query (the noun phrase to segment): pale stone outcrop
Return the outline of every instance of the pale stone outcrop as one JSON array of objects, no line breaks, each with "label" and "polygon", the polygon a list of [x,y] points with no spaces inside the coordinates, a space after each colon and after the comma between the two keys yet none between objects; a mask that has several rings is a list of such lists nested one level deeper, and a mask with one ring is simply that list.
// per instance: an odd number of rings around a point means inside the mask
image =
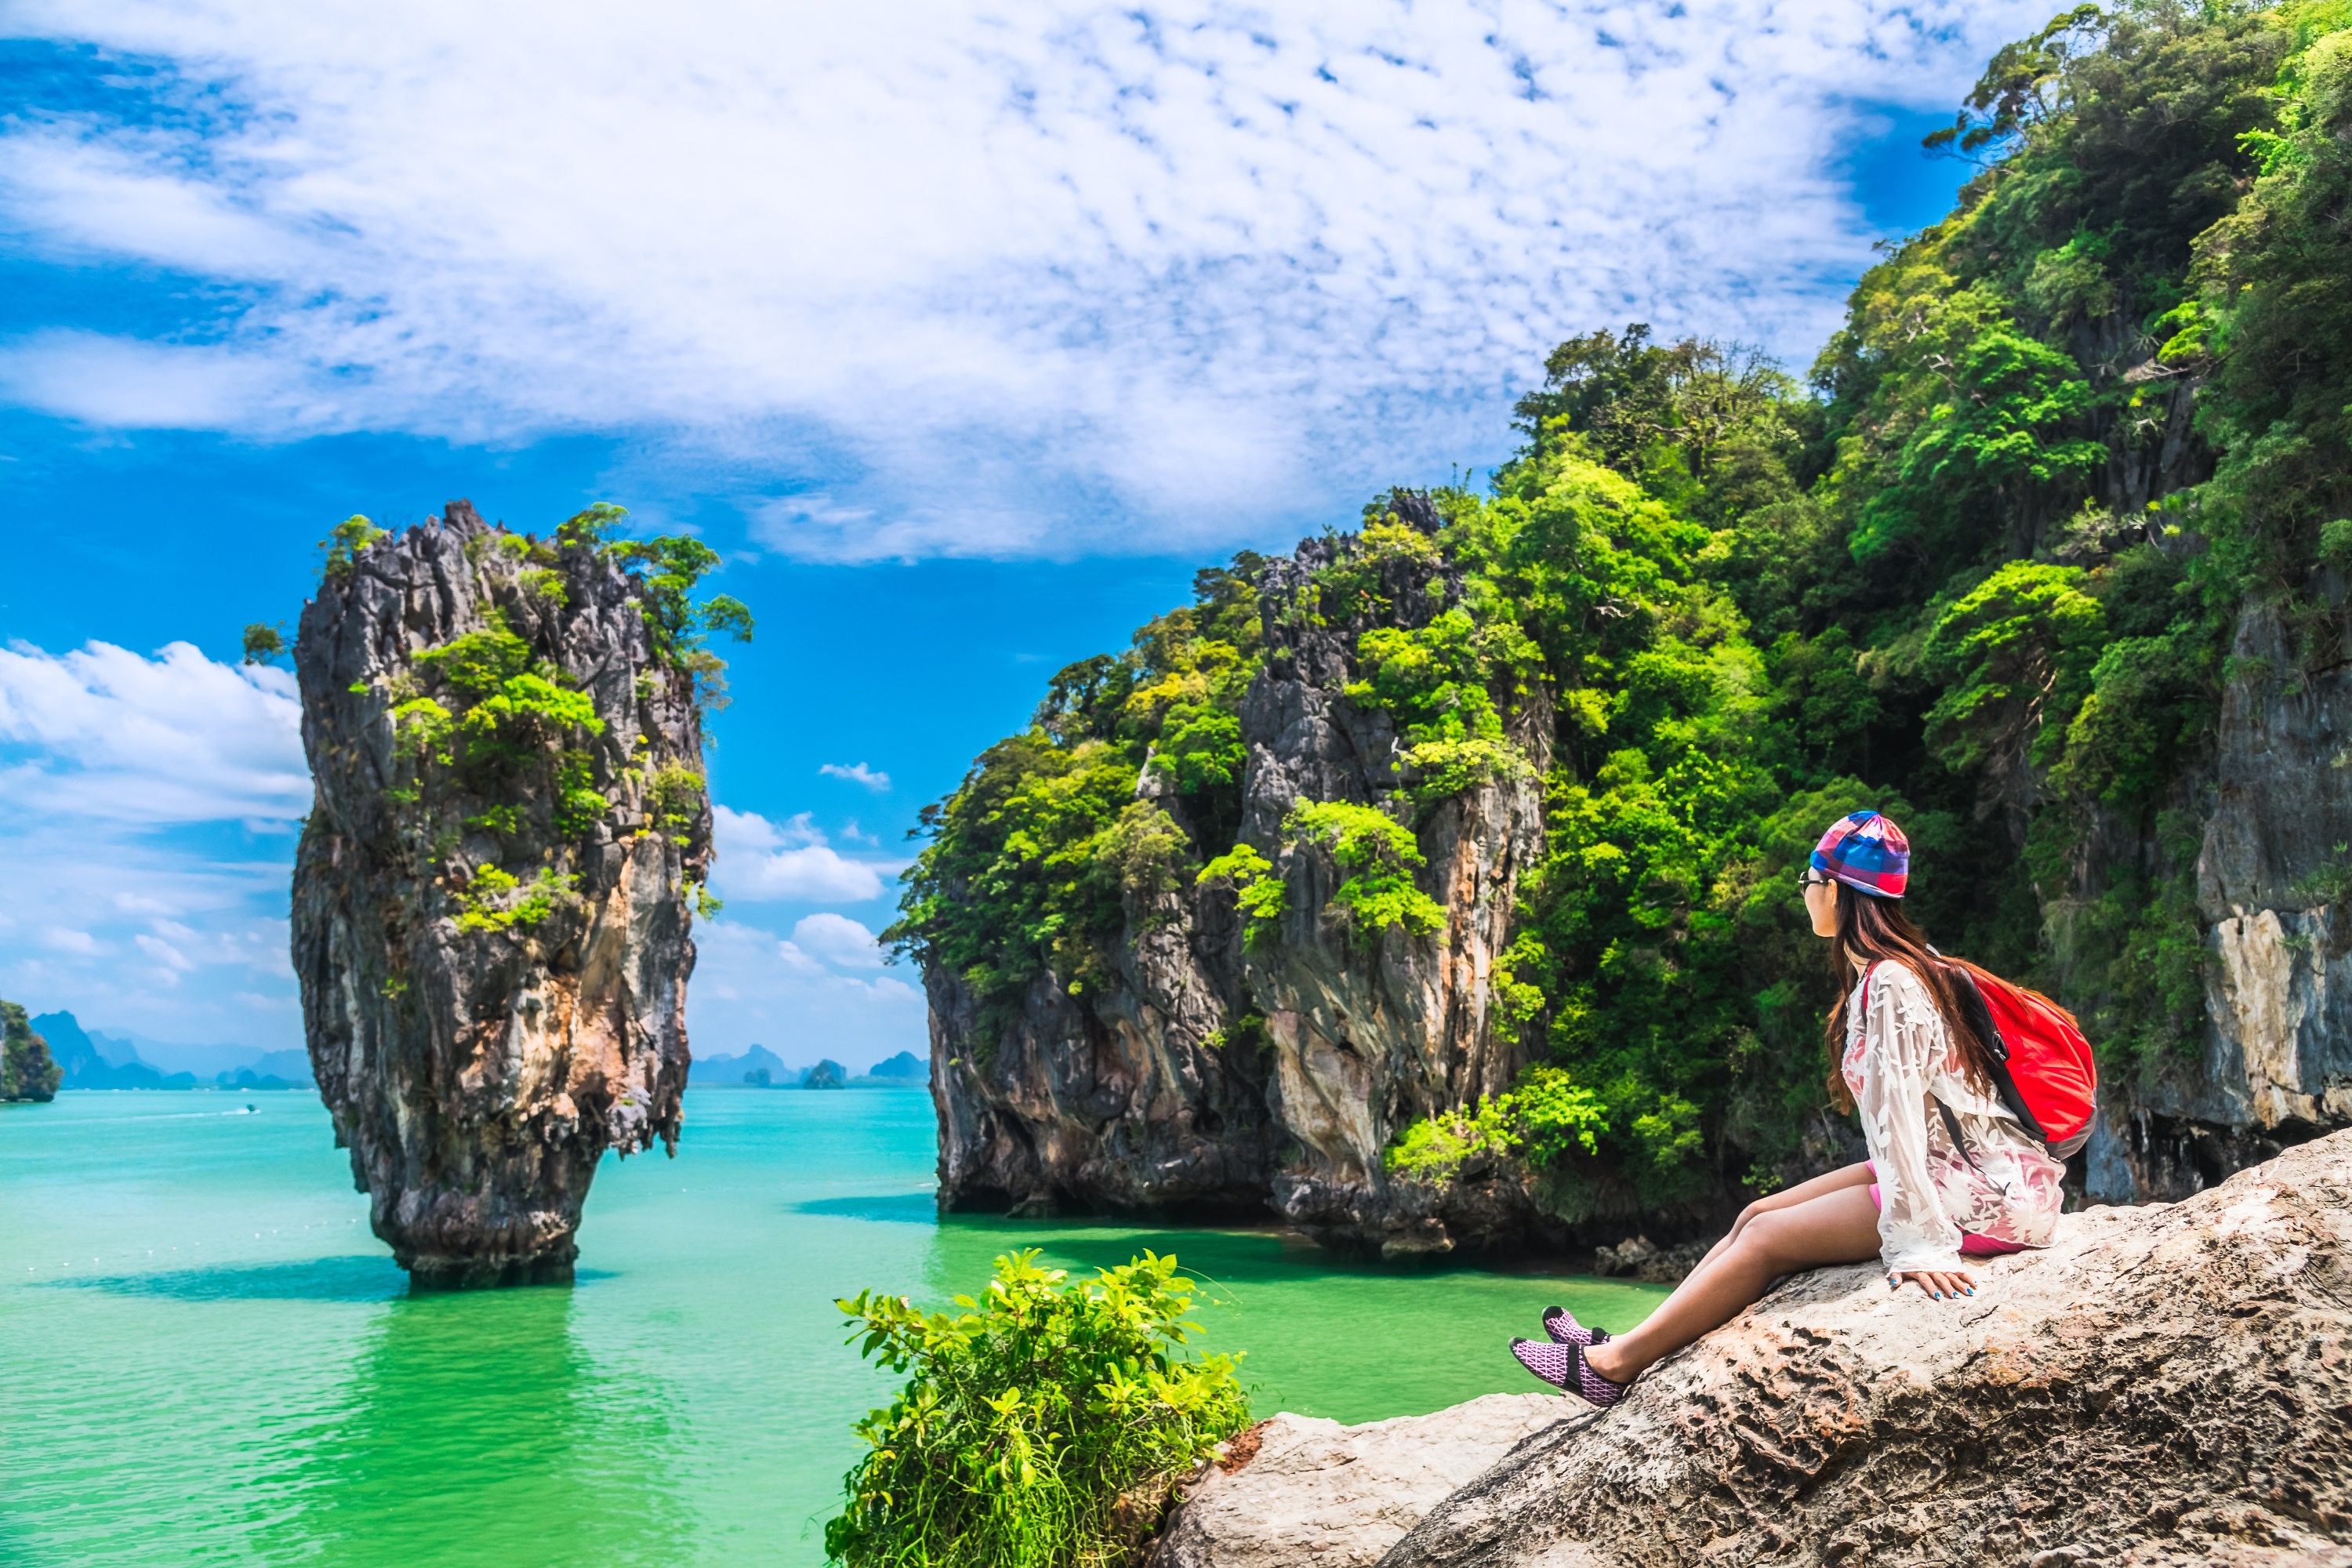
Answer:
[{"label": "pale stone outcrop", "polygon": [[2352,1539],[2352,1131],[2305,1144],[2180,1204],[2070,1215],[2051,1249],[1977,1263],[1977,1295],[1947,1303],[1890,1293],[1874,1265],[1806,1274],[1655,1369],[1610,1413],[1562,1400],[1559,1420],[1433,1510],[1382,1561],[1385,1568],[1613,1568],[1676,1563],[2281,1564],[2332,1561]]},{"label": "pale stone outcrop", "polygon": [[1260,1423],[1231,1446],[1239,1463],[1212,1464],[1178,1488],[1179,1507],[1155,1545],[1146,1568],[1281,1568],[1310,1563],[1320,1568],[1370,1568],[1434,1505],[1484,1471],[1519,1441],[1558,1421],[1559,1400],[1544,1394],[1497,1394],[1432,1415],[1352,1425],[1283,1413]]}]

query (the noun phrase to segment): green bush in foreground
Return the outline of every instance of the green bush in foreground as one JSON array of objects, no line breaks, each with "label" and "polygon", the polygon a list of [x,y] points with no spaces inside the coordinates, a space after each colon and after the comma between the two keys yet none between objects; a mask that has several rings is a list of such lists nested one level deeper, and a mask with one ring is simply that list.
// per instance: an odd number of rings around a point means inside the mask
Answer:
[{"label": "green bush in foreground", "polygon": [[1040,1268],[1035,1248],[1000,1258],[983,1299],[956,1298],[962,1315],[923,1314],[904,1299],[868,1292],[837,1304],[855,1321],[863,1355],[911,1377],[893,1405],[871,1412],[856,1428],[871,1448],[845,1477],[848,1507],[825,1528],[828,1558],[854,1568],[1111,1568],[1132,1560],[1137,1542],[1156,1525],[1170,1484],[1248,1421],[1247,1403],[1229,1356],[1184,1356],[1194,1283],[1177,1274],[1177,1258],[1150,1254],[1071,1284],[1064,1271]]}]

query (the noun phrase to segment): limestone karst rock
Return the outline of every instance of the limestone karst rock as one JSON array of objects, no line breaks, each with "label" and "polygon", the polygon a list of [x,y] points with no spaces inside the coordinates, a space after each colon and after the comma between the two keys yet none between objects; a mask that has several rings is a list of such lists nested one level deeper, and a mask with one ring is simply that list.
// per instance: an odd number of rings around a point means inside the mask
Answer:
[{"label": "limestone karst rock", "polygon": [[654,633],[644,586],[588,542],[550,546],[488,527],[461,500],[438,521],[391,537],[345,539],[300,621],[295,653],[316,802],[300,838],[293,885],[292,944],[313,1071],[379,1235],[422,1285],[480,1285],[569,1278],[583,1201],[600,1155],[675,1144],[689,1060],[683,1013],[694,954],[689,914],[709,867],[710,832],[694,674]]},{"label": "limestone karst rock", "polygon": [[44,1037],[31,1028],[26,1008],[16,1003],[0,999],[0,1101],[25,1101],[46,1102],[53,1100],[64,1075],[59,1065],[54,1060]]},{"label": "limestone karst rock", "polygon": [[[1320,538],[1266,567],[1260,586],[1266,662],[1246,694],[1239,720],[1247,749],[1239,838],[1263,851],[1291,889],[1278,938],[1245,951],[1231,893],[1192,885],[1147,897],[1129,892],[1115,973],[1075,994],[1050,971],[1032,984],[1015,1018],[982,1050],[978,1005],[963,976],[927,960],[942,1205],[1277,1212],[1317,1238],[1402,1257],[1522,1237],[1543,1224],[1522,1170],[1476,1163],[1443,1187],[1391,1179],[1381,1152],[1408,1122],[1506,1089],[1526,1060],[1516,1032],[1490,1019],[1488,973],[1507,943],[1517,881],[1540,846],[1540,773],[1548,761],[1551,712],[1540,690],[1531,697],[1512,736],[1531,766],[1439,803],[1419,827],[1419,888],[1444,908],[1444,926],[1425,937],[1394,926],[1367,943],[1328,908],[1341,877],[1323,848],[1281,842],[1284,816],[1298,800],[1373,803],[1400,783],[1398,732],[1390,714],[1349,700],[1360,627],[1292,615],[1293,602],[1348,544]],[[1423,626],[1448,602],[1431,588],[1453,569],[1412,557],[1382,563],[1377,597],[1392,608],[1381,624]],[[1392,519],[1431,535],[1440,521],[1425,497],[1399,496]],[[1142,792],[1173,815],[1183,808],[1146,773]]]},{"label": "limestone karst rock", "polygon": [[2298,1146],[2181,1204],[2068,1215],[2052,1248],[1978,1263],[1976,1296],[1945,1303],[1890,1293],[1874,1265],[1807,1273],[1654,1371],[1607,1414],[1562,1400],[1560,1419],[1440,1504],[1381,1560],[1385,1568],[1585,1568],[1682,1563],[2279,1564],[2327,1560],[2352,1541],[2352,1131]]},{"label": "limestone karst rock", "polygon": [[[2352,925],[2343,910],[2347,840],[2352,840],[2352,771],[2339,765],[2352,717],[2352,670],[2340,664],[2294,675],[2294,636],[2274,605],[2252,605],[2239,618],[2210,767],[2181,794],[2206,806],[2193,853],[2197,912],[2207,954],[2202,974],[2207,1025],[2200,1058],[2146,1083],[2111,1083],[2086,1160],[2089,1193],[2110,1201],[2184,1196],[2320,1130],[2352,1123]],[[2119,832],[2110,858],[2120,867],[2149,856]]]}]

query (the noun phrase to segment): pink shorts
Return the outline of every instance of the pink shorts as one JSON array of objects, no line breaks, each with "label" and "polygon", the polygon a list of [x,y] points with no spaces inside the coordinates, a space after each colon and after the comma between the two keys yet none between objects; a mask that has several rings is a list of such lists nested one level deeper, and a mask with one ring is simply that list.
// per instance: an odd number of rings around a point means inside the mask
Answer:
[{"label": "pink shorts", "polygon": [[[1962,1231],[1958,1251],[1965,1257],[2000,1256],[2025,1250],[2022,1244],[2000,1240],[1969,1232]],[[1874,1182],[1869,1188],[1874,1205],[1883,1210],[1883,1201],[1878,1184]]]}]

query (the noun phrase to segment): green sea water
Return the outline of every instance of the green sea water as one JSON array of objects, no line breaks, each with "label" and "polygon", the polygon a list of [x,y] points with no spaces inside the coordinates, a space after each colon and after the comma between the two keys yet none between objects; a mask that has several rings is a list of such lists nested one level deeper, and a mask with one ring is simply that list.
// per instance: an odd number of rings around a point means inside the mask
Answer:
[{"label": "green sea water", "polygon": [[1614,1331],[1632,1326],[1664,1292],[1620,1282],[1453,1268],[1411,1271],[1344,1262],[1275,1232],[933,1217],[933,1115],[922,1093],[692,1091],[680,1156],[607,1160],[589,1201],[576,1285],[415,1298],[373,1236],[322,1109],[308,1094],[67,1093],[47,1106],[0,1105],[0,1564],[23,1568],[299,1563],[356,1568],[822,1563],[822,1527],[855,1450],[849,1425],[891,1387],[846,1348],[835,1299],[869,1284],[938,1304],[983,1283],[993,1255],[1030,1245],[1074,1269],[1170,1250],[1206,1286],[1209,1348],[1241,1352],[1255,1405],[1359,1421],[1427,1411],[1487,1392],[1535,1390],[1504,1348],[1555,1300]]}]

